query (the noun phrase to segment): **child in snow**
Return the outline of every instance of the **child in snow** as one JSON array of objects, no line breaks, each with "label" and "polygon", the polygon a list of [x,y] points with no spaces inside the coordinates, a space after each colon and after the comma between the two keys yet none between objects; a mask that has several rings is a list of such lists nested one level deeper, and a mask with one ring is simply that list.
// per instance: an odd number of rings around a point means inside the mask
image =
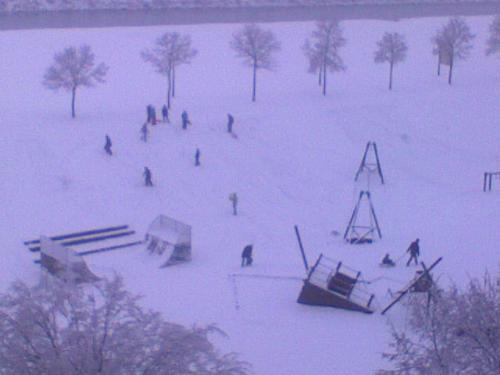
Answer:
[{"label": "child in snow", "polygon": [[152,179],[152,175],[150,170],[147,166],[146,168],[145,166],[143,174],[145,181],[145,186],[153,186]]},{"label": "child in snow", "polygon": [[140,130],[141,134],[141,140],[145,142],[147,142],[148,134],[148,126],[147,128],[148,122],[144,123]]},{"label": "child in snow", "polygon": [[163,105],[162,110],[162,117],[164,122],[170,123],[168,109],[169,108],[165,105]]},{"label": "child in snow", "polygon": [[226,115],[228,116],[227,131],[230,133],[232,133],[232,128],[234,121],[234,117],[230,114]]},{"label": "child in snow", "polygon": [[250,266],[253,262],[252,254],[253,246],[254,245],[248,245],[243,249],[242,256],[241,254],[242,258],[241,267]]},{"label": "child in snow", "polygon": [[184,110],[181,115],[182,125],[182,129],[186,130],[188,125],[192,124],[191,123],[188,116],[187,112]]},{"label": "child in snow", "polygon": [[388,253],[387,253],[384,257],[382,261],[382,265],[390,267],[394,267],[395,266],[395,262],[391,259]]},{"label": "child in snow", "polygon": [[199,149],[197,148],[195,155],[195,166],[200,166],[200,156],[201,154]]},{"label": "child in snow", "polygon": [[112,143],[110,138],[107,134],[105,137],[105,144],[104,148],[105,152],[109,155],[112,155],[112,149],[111,151]]},{"label": "child in snow", "polygon": [[232,203],[233,211],[233,215],[237,215],[237,210],[238,198],[236,193],[232,193],[229,195],[229,199]]}]

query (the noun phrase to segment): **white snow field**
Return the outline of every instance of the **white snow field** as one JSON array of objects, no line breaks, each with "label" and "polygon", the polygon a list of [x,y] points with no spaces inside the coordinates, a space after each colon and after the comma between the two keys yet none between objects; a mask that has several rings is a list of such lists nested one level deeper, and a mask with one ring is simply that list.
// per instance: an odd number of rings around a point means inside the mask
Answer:
[{"label": "white snow field", "polygon": [[[215,323],[230,336],[216,341],[222,351],[235,351],[252,364],[254,375],[365,375],[387,364],[380,358],[389,341],[387,319],[404,319],[404,309],[399,306],[383,317],[379,311],[389,300],[387,289],[398,290],[414,275],[416,267],[405,268],[405,256],[394,270],[377,266],[386,251],[398,260],[412,241],[419,236],[424,261],[429,264],[441,255],[445,257],[434,273],[442,286],[499,270],[500,180],[492,193],[482,193],[483,172],[500,170],[500,59],[483,55],[491,17],[466,18],[476,36],[470,60],[457,63],[452,87],[446,83],[446,74],[436,77],[436,57],[432,56],[430,39],[446,18],[413,19],[398,22],[352,21],[342,22],[347,43],[341,53],[348,68],[344,74],[329,75],[328,96],[322,97],[314,76],[306,73],[307,65],[300,46],[314,28],[313,22],[266,24],[283,43],[275,72],[259,72],[256,104],[250,101],[251,70],[241,64],[227,45],[238,25],[13,31],[0,32],[1,211],[0,227],[3,244],[0,279],[3,291],[17,277],[34,283],[41,273],[22,242],[34,237],[128,223],[142,235],[150,222],[161,213],[193,225],[193,259],[191,263],[160,269],[164,259],[152,257],[141,247],[88,256],[86,260],[97,275],[122,274],[130,291],[144,295],[143,305],[161,311],[167,319],[187,325]],[[374,315],[296,304],[305,273],[292,225],[299,225],[310,264],[322,253],[360,271],[376,296]],[[167,29],[190,34],[199,53],[192,63],[177,70],[177,93],[171,114],[172,124],[161,124],[152,129],[151,141],[145,145],[139,138],[149,102],[159,108],[165,99],[166,81],[142,60],[139,53]],[[70,119],[70,96],[66,93],[55,94],[41,86],[42,77],[56,50],[83,43],[91,44],[98,60],[111,66],[106,85],[77,93],[77,120]],[[386,185],[372,178],[369,186],[384,238],[371,245],[352,246],[330,232],[344,231],[360,190],[368,188],[366,180],[353,182],[367,140],[377,142]],[[373,64],[374,45],[386,30],[404,33],[409,46],[408,60],[395,68],[394,91],[387,90],[389,66]],[[254,266],[240,269],[240,253],[246,244],[254,243]],[[237,140],[225,133],[226,113],[234,114]],[[154,188],[144,188],[141,174],[145,165],[152,169]],[[180,128],[180,113],[186,108],[193,124],[186,132]],[[238,192],[240,215],[232,216],[229,193]],[[105,133],[112,137],[114,156],[108,157],[103,150]],[[195,148],[200,147],[202,167],[193,167]]]}]

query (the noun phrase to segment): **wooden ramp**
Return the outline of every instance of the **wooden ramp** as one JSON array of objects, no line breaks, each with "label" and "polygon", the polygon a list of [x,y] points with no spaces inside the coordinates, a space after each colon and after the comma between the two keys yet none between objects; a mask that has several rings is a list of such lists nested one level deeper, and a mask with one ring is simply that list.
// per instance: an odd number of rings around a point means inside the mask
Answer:
[{"label": "wooden ramp", "polygon": [[355,271],[339,262],[330,259],[321,254],[316,263],[309,272],[307,279],[304,280],[304,284],[297,302],[302,304],[332,307],[367,313],[373,313],[374,311],[371,306],[374,298],[373,294],[368,293],[360,283],[360,272]]}]

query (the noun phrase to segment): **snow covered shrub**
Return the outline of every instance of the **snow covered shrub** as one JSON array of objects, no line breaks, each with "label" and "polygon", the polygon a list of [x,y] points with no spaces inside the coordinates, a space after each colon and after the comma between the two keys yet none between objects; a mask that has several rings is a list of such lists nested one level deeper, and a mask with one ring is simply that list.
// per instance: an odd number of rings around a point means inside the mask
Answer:
[{"label": "snow covered shrub", "polygon": [[487,55],[495,53],[500,53],[500,15],[497,15],[494,19],[492,23],[489,28],[490,34],[490,35],[487,41],[487,48],[486,53]]},{"label": "snow covered shrub", "polygon": [[464,291],[455,286],[446,291],[435,291],[430,304],[420,298],[413,298],[408,305],[409,327],[407,331],[400,331],[392,326],[392,340],[390,344],[391,352],[382,356],[392,363],[394,370],[380,370],[378,375],[464,375],[468,374],[495,375],[500,373],[500,276],[495,280],[486,274],[482,280],[471,280]]},{"label": "snow covered shrub", "polygon": [[115,277],[112,281],[104,280],[85,286],[77,286],[53,280],[43,286],[30,287],[21,282],[13,283],[9,292],[0,296],[0,375],[34,374],[41,375],[71,375],[75,374],[93,375],[97,374],[108,375],[168,374],[175,375],[203,374],[240,375],[246,374],[248,366],[233,354],[219,355],[208,339],[209,334],[220,331],[214,327],[188,328],[164,321],[159,313],[145,310],[138,303],[138,298],[125,290],[121,278]]}]

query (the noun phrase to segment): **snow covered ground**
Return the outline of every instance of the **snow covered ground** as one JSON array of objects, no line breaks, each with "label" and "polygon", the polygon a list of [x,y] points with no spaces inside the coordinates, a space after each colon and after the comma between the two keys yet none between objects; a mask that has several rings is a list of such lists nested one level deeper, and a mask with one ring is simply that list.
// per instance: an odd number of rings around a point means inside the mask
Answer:
[{"label": "snow covered ground", "polygon": [[[348,43],[342,52],[348,71],[330,78],[328,97],[322,97],[314,76],[308,74],[301,48],[314,23],[280,23],[268,25],[282,42],[277,71],[259,73],[257,104],[250,103],[251,72],[234,57],[227,44],[238,25],[182,26],[174,29],[191,35],[199,54],[192,63],[177,70],[177,95],[171,115],[173,124],[154,127],[149,144],[139,141],[139,130],[145,118],[145,106],[150,103],[160,107],[165,97],[166,83],[139,56],[141,50],[152,45],[154,39],[169,28],[161,27],[1,32],[0,37],[0,126],[3,135],[0,142],[2,211],[0,229],[3,246],[0,280],[3,289],[15,278],[37,281],[39,270],[21,242],[41,234],[51,235],[103,226],[129,224],[142,234],[156,214],[163,213],[193,225],[193,262],[160,270],[163,259],[149,257],[141,247],[91,256],[86,259],[96,274],[122,273],[130,290],[144,295],[144,305],[162,311],[167,319],[188,325],[215,323],[229,334],[229,340],[218,341],[222,350],[235,350],[254,365],[255,374],[330,375],[367,374],[384,365],[380,357],[389,339],[385,317],[296,304],[304,271],[292,225],[299,224],[310,263],[323,253],[361,271],[365,280],[375,280],[368,288],[377,295],[376,307],[388,303],[387,289],[398,290],[415,272],[400,260],[397,269],[381,269],[377,264],[386,252],[399,259],[410,242],[419,236],[424,260],[429,264],[439,256],[445,257],[434,273],[442,285],[481,275],[486,268],[496,273],[499,263],[500,183],[495,192],[482,193],[482,173],[500,169],[500,60],[483,56],[490,17],[467,18],[476,37],[472,58],[456,65],[453,87],[446,84],[446,76],[436,77],[436,61],[431,52],[430,37],[447,19],[439,18],[407,20],[402,22],[352,21],[342,23]],[[77,120],[70,120],[70,95],[49,93],[40,83],[54,52],[69,44],[90,43],[99,59],[111,67],[106,85],[77,93]],[[350,246],[330,232],[344,231],[360,190],[367,187],[366,181],[352,182],[367,141],[377,141],[386,185],[371,179],[370,189],[384,238],[372,245]],[[408,60],[395,68],[394,91],[387,91],[388,66],[373,64],[374,44],[386,30],[405,33],[409,48]],[[241,249],[248,243],[254,243],[255,266],[242,270],[239,266]],[[232,216],[228,193],[237,192],[240,199],[240,216]],[[226,113],[234,114],[237,140],[225,133]],[[145,165],[152,170],[155,188],[144,188],[141,174]],[[180,129],[180,112],[186,108],[194,125],[187,131]],[[102,149],[105,133],[112,137],[115,155],[109,158]],[[195,148],[200,147],[202,167],[193,167]],[[404,318],[403,309],[394,309],[388,319]],[[285,278],[243,277],[232,274],[269,276]]]}]

